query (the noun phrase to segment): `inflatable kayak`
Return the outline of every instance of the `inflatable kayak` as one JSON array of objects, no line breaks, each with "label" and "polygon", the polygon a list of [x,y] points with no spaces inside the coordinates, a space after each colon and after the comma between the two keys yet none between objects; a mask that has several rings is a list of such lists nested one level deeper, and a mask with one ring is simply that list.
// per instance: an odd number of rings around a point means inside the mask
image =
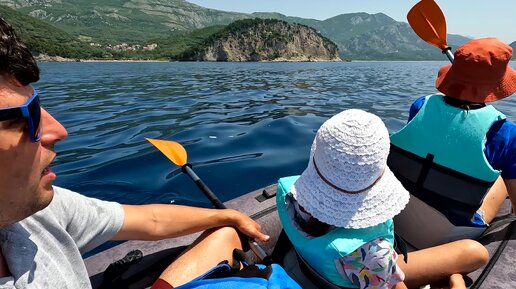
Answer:
[{"label": "inflatable kayak", "polygon": [[[86,266],[88,270],[93,288],[124,288],[133,289],[150,287],[159,275],[184,248],[192,243],[200,234],[194,234],[182,237],[158,241],[130,241],[123,243],[85,259]],[[239,210],[247,214],[260,223],[262,227],[271,237],[270,241],[261,245],[271,255],[277,245],[275,262],[281,263],[287,272],[304,288],[327,288],[300,260],[292,248],[278,243],[282,229],[278,216],[275,203],[276,185],[272,185],[246,194],[225,203],[227,207]],[[498,221],[500,225],[490,230],[480,240],[489,250],[491,258],[490,263],[465,277],[469,288],[500,289],[516,289],[516,277],[514,271],[516,267],[516,242],[515,223],[503,217],[510,213],[510,203],[506,201],[499,214]],[[246,256],[253,261],[256,257],[249,251]],[[281,258],[276,257],[279,250]]]}]

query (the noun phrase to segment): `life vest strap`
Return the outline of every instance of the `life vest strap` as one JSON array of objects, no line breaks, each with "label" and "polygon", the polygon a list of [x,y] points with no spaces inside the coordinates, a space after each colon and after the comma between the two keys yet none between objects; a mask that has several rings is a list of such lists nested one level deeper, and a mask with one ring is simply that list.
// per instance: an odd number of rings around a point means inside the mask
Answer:
[{"label": "life vest strap", "polygon": [[424,158],[391,144],[391,150],[387,161],[390,168],[403,185],[412,195],[417,197],[429,205],[444,214],[454,225],[467,226],[472,226],[471,219],[480,206],[486,194],[494,182],[490,182],[472,177],[443,166],[433,162],[433,157],[430,153]]}]

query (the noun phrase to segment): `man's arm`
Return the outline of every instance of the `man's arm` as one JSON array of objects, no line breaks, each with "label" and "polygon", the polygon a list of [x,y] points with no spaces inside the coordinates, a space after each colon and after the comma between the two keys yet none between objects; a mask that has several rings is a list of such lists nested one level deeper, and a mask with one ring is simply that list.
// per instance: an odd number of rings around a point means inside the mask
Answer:
[{"label": "man's arm", "polygon": [[234,227],[243,233],[251,237],[261,241],[266,241],[270,237],[262,233],[260,225],[246,215],[235,210],[229,209],[221,210],[200,208],[176,205],[165,205],[156,204],[152,205],[122,205],[125,214],[123,226],[120,230],[113,238],[113,240],[157,240],[182,236],[212,228],[226,226]]}]

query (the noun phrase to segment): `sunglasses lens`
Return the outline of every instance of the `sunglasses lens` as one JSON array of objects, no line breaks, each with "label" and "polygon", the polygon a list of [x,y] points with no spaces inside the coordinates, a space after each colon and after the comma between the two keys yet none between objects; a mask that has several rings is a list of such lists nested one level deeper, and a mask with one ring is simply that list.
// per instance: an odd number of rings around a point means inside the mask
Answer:
[{"label": "sunglasses lens", "polygon": [[41,123],[41,110],[39,96],[36,96],[33,100],[28,106],[29,114],[30,115],[29,122],[30,136],[32,141],[39,141],[41,136],[40,121]]}]

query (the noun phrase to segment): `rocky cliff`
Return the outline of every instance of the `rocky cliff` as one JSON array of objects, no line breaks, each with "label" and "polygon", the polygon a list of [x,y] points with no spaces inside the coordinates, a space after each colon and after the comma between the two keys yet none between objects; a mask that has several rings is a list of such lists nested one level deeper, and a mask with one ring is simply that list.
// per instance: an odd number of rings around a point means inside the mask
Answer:
[{"label": "rocky cliff", "polygon": [[202,44],[182,54],[178,60],[195,61],[340,61],[337,45],[308,26],[297,24],[291,24],[281,20],[263,19],[250,19],[237,21],[229,25],[223,30],[215,34]]}]

